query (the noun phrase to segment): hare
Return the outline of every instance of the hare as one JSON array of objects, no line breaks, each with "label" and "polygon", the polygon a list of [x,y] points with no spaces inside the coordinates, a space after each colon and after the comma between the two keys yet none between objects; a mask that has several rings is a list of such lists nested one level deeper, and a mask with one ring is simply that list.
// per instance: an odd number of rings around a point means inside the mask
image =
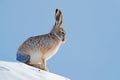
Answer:
[{"label": "hare", "polygon": [[19,61],[24,63],[35,67],[43,70],[48,71],[48,69],[46,67],[46,61],[51,58],[51,57],[55,55],[59,48],[62,43],[65,42],[66,36],[65,30],[62,27],[63,18],[62,13],[60,9],[56,9],[55,12],[55,23],[52,30],[47,34],[35,36],[28,38],[18,49],[16,59]]}]

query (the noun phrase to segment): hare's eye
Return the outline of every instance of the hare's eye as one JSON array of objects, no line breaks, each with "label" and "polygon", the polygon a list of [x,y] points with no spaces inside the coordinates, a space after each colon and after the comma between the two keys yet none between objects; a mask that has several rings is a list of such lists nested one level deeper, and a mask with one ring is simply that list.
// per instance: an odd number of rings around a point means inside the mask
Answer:
[{"label": "hare's eye", "polygon": [[64,34],[64,32],[61,33]]}]

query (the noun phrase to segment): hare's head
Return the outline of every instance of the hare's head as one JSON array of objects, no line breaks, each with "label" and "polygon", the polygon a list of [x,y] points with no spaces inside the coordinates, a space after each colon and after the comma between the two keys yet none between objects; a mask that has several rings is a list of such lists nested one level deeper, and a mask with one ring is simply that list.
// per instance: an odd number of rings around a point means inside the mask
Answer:
[{"label": "hare's head", "polygon": [[63,18],[61,10],[57,9],[56,8],[55,15],[55,24],[51,32],[54,33],[63,43],[65,41],[66,35],[65,31],[62,27]]}]

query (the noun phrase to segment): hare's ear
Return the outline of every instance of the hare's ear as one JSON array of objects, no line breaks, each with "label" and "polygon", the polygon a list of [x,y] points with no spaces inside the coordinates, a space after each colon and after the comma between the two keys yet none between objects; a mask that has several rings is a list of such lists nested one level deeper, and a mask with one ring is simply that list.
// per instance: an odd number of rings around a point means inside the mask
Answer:
[{"label": "hare's ear", "polygon": [[62,21],[63,18],[61,10],[57,9],[56,8],[55,15],[55,23],[56,27],[59,27],[60,29],[63,19]]}]

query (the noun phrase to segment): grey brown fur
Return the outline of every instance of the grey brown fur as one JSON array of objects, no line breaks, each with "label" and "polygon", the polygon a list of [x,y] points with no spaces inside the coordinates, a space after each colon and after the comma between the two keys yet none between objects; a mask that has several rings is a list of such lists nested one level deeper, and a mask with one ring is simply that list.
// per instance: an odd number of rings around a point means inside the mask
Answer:
[{"label": "grey brown fur", "polygon": [[50,33],[42,35],[34,36],[29,38],[24,42],[23,43],[18,49],[17,54],[17,58],[16,58],[17,60],[25,63],[32,66],[48,71],[48,69],[46,67],[46,61],[54,55],[55,55],[55,54],[58,50],[60,46],[64,41],[65,43],[66,35],[66,34],[63,28],[62,27],[63,18],[61,10],[57,9],[56,8],[55,15],[55,24],[53,28],[50,32]]}]

